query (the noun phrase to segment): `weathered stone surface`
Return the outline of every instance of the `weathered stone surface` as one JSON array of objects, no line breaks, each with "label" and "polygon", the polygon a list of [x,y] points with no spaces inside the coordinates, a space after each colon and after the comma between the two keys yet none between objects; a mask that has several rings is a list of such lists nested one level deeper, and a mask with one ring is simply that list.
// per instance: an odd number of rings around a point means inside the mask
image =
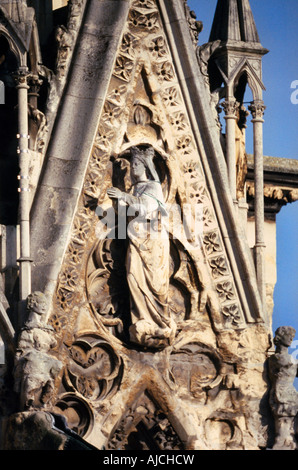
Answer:
[{"label": "weathered stone surface", "polygon": [[293,384],[294,379],[298,376],[298,367],[296,362],[292,356],[288,353],[288,349],[291,345],[296,333],[295,329],[291,327],[279,327],[275,333],[274,343],[276,346],[275,354],[269,357],[268,361],[269,365],[269,374],[271,382],[270,399],[270,403],[275,422],[275,442],[273,448],[275,450],[297,450],[297,441],[295,437],[295,419],[298,413],[298,393]]},{"label": "weathered stone surface", "polygon": [[[85,172],[86,164],[95,132],[102,103],[102,99],[106,92],[107,78],[117,47],[122,23],[121,19],[128,7],[127,1],[121,1],[116,7],[115,2],[100,3],[91,1],[86,5],[85,29],[80,30],[80,35],[78,39],[78,47],[73,58],[73,64],[77,61],[86,78],[88,70],[98,70],[97,74],[93,74],[92,89],[84,85],[83,80],[78,82],[75,73],[70,76],[64,101],[51,137],[48,149],[48,155],[60,159],[81,161],[76,167],[76,171],[72,183],[72,187],[76,187],[77,177]],[[48,236],[49,226],[55,232],[56,227],[59,233],[60,245],[56,247],[56,260],[59,253],[63,254],[65,241],[68,236],[69,225],[59,226],[51,221],[51,208],[48,199],[49,183],[55,192],[55,169],[49,165],[44,173],[44,180],[40,182],[40,186],[33,205],[32,214],[32,252],[36,265],[42,268],[44,272],[51,272],[53,268],[52,255],[47,256]],[[35,278],[33,269],[33,281],[34,289],[53,291],[50,278],[48,288],[40,284],[38,273]],[[78,193],[74,192],[72,198],[68,204],[69,210],[73,211],[77,202]],[[112,24],[110,30],[110,36],[106,37],[107,16]],[[48,227],[41,233],[39,223],[42,218]],[[85,54],[86,48],[90,51],[98,51],[97,55]],[[98,64],[97,56],[100,56],[104,67]],[[57,214],[63,214],[63,208],[57,207]],[[42,250],[46,259],[39,257],[40,250]],[[60,194],[59,201],[63,201],[66,195]],[[44,201],[37,204],[37,200]]]},{"label": "weathered stone surface", "polygon": [[[257,313],[251,309],[243,311],[242,307],[255,292],[239,289],[240,283],[234,279],[236,260],[231,260],[230,242],[235,240],[239,247],[244,240],[241,231],[236,234],[232,227],[236,222],[228,204],[221,204],[228,216],[226,225],[218,221],[219,207],[214,205],[210,193],[210,169],[217,172],[224,162],[220,147],[214,140],[208,150],[214,157],[212,164],[207,163],[196,143],[202,129],[212,134],[207,120],[208,110],[207,104],[198,118],[200,129],[192,130],[191,103],[182,99],[187,89],[205,101],[204,84],[194,76],[198,65],[190,34],[178,44],[169,42],[161,26],[161,17],[156,3],[134,1],[128,14],[105,98],[63,262],[49,319],[56,332],[58,341],[55,351],[64,362],[63,379],[57,383],[55,409],[60,409],[65,416],[76,416],[73,426],[88,441],[99,429],[96,445],[122,449],[152,447],[144,435],[160,428],[151,437],[160,448],[213,449],[244,449],[265,446],[260,419],[254,416],[266,389],[262,375],[270,338],[266,325],[256,325]],[[136,241],[139,252],[128,257],[125,241],[114,237],[100,239],[103,226],[98,220],[107,213],[114,217],[111,199],[122,199],[123,205],[141,204],[143,191],[148,206],[145,218],[154,223],[153,211],[164,206],[172,214],[175,223],[170,227],[170,242],[159,261],[161,243],[149,250],[147,239]],[[202,219],[199,233],[192,236],[190,224],[176,236],[175,230],[180,227],[183,204],[202,206]],[[168,23],[168,28],[189,33],[182,8],[180,23]],[[85,71],[81,63],[73,68],[74,84],[84,81]],[[215,193],[227,198],[227,182],[224,170]],[[133,153],[143,162],[143,173],[137,177],[133,169],[134,162]],[[179,55],[183,58],[184,82],[179,83],[176,66]],[[69,158],[76,160],[79,141],[76,137],[71,144]],[[82,97],[80,90],[67,95],[66,106]],[[52,158],[59,147],[62,153],[63,140],[55,139]],[[182,7],[167,5],[166,9],[177,15]],[[130,195],[130,187],[138,183],[141,192]],[[121,220],[115,216],[109,230]],[[88,37],[80,50],[87,52]],[[158,283],[166,287],[161,296]],[[148,163],[147,152],[152,153],[152,162]],[[63,246],[61,232],[57,241]],[[170,208],[180,201],[174,212]],[[86,92],[89,97],[91,90],[88,84]],[[242,281],[251,277],[241,274]],[[142,329],[131,330],[142,323]],[[138,219],[136,228],[140,230],[141,224]],[[250,260],[245,269],[250,272]],[[155,191],[152,184],[159,184]]]},{"label": "weathered stone surface", "polygon": [[[226,116],[231,118],[235,135],[230,143],[235,147],[235,167],[229,168],[226,161],[227,152],[219,123],[217,105],[222,97],[220,91],[210,89],[207,62],[218,46],[195,50],[199,27],[184,1],[128,0],[71,0],[67,22],[55,32],[58,43],[56,66],[47,103],[47,143],[39,181],[36,161],[34,177],[36,186],[31,213],[31,232],[33,288],[39,290],[28,297],[29,317],[20,332],[13,374],[17,403],[6,410],[5,447],[11,450],[22,449],[68,450],[71,437],[85,449],[133,450],[258,450],[273,446],[274,428],[270,409],[268,363],[272,343],[270,324],[263,308],[245,225],[247,217],[244,184],[248,177],[241,111],[235,98],[225,101]],[[291,447],[294,441],[295,402],[290,413],[281,417],[291,429]],[[233,56],[225,65],[229,71],[244,64]],[[276,374],[271,370],[271,384],[276,388],[284,373]],[[258,48],[249,43],[237,52],[254,54]],[[236,202],[231,185],[231,170],[235,174]],[[282,441],[286,441],[284,430],[279,426],[276,431]],[[272,412],[286,401],[280,397]],[[245,61],[246,73],[254,65]],[[267,278],[268,285],[274,285],[274,278]],[[260,63],[253,63],[260,74]],[[252,168],[248,158],[248,174]]]},{"label": "weathered stone surface", "polygon": [[67,440],[67,436],[53,429],[53,420],[50,414],[45,413],[41,411],[33,412],[28,411],[23,413],[18,413],[10,417],[7,422],[5,427],[4,450],[46,450],[50,451],[59,450],[63,450]]},{"label": "weathered stone surface", "polygon": [[48,353],[56,344],[53,328],[48,325],[44,322],[44,317],[47,307],[47,300],[44,294],[36,292],[28,296],[27,307],[29,311],[29,318],[22,329],[18,340],[14,372],[14,389],[18,394],[20,402],[20,409],[25,410],[38,407],[42,407],[50,402],[53,392],[56,379],[62,367],[62,363]]}]

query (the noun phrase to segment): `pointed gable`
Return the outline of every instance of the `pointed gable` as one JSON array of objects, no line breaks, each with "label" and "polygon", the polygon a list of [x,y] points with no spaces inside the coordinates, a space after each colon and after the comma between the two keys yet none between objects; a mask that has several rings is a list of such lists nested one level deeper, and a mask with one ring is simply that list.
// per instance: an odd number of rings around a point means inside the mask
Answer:
[{"label": "pointed gable", "polygon": [[28,8],[26,1],[22,0],[17,2],[9,0],[5,2],[1,2],[0,8],[0,12],[1,16],[5,17],[7,21],[8,29],[11,33],[11,37],[16,41],[17,45],[21,52],[29,49],[29,44],[31,39],[33,23],[34,23],[34,12],[33,8]]},{"label": "pointed gable", "polygon": [[[250,256],[233,211],[226,179],[226,170],[215,120],[209,105],[209,98],[201,78],[188,26],[182,9],[178,6],[163,6],[160,13],[153,0],[145,3],[134,1],[128,14],[126,24],[114,23],[114,30],[109,29],[110,41],[108,41],[106,25],[101,23],[97,27],[105,37],[105,44],[92,34],[95,16],[88,16],[80,39],[80,45],[74,60],[72,74],[49,148],[42,180],[34,202],[32,214],[32,247],[34,259],[33,278],[34,289],[45,290],[53,294],[62,265],[69,271],[68,258],[73,241],[80,239],[80,249],[90,238],[89,233],[94,231],[97,219],[93,206],[106,200],[106,188],[109,183],[110,159],[132,145],[151,144],[165,157],[167,170],[170,174],[169,197],[175,199],[178,190],[181,201],[190,202],[194,198],[205,203],[204,210],[205,232],[202,243],[207,251],[201,260],[221,305],[222,299],[216,289],[224,272],[223,281],[230,283],[235,300],[233,310],[239,321],[251,321],[262,316],[257,293],[253,287],[254,279]],[[109,72],[109,55],[104,62],[102,52],[99,63],[99,44],[113,57],[119,44],[113,70]],[[103,20],[104,14],[91,3],[87,10]],[[211,233],[217,249],[208,248]],[[103,72],[107,78],[112,71],[111,81],[99,78]],[[161,14],[167,27],[166,34],[162,29]],[[62,290],[64,296],[72,297],[71,290]],[[49,229],[40,230],[41,219]],[[145,123],[136,121],[136,112]],[[66,279],[62,269],[59,279]],[[92,51],[94,62],[91,55],[86,55],[87,50]],[[123,1],[123,7],[127,10],[127,3]],[[121,21],[127,15],[121,14]]]}]

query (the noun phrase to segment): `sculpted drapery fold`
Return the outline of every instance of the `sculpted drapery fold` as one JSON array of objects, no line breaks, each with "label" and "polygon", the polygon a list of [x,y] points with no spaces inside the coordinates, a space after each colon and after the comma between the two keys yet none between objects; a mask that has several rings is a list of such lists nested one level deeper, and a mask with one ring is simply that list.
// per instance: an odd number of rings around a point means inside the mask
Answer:
[{"label": "sculpted drapery fold", "polygon": [[131,178],[133,182],[133,194],[128,194],[118,191],[114,188],[108,189],[108,195],[121,201],[128,205],[128,213],[132,216],[137,212],[138,216],[129,223],[127,232],[129,241],[126,259],[126,271],[131,300],[131,316],[132,324],[130,328],[130,338],[132,342],[151,347],[164,347],[172,343],[175,336],[176,324],[171,318],[168,302],[169,278],[169,256],[170,252],[169,235],[163,221],[166,214],[161,185],[153,162],[154,150],[151,146],[143,151],[137,148],[131,148]]}]

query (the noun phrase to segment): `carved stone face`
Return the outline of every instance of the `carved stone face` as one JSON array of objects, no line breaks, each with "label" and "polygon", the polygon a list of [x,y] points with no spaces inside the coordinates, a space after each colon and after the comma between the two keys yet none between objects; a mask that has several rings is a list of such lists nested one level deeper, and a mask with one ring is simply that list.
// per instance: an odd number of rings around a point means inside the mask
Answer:
[{"label": "carved stone face", "polygon": [[138,181],[139,180],[145,178],[146,178],[146,172],[145,165],[136,157],[132,159],[131,166],[131,174],[134,179]]},{"label": "carved stone face", "polygon": [[45,314],[47,310],[47,299],[45,295],[43,293],[39,292],[34,292],[36,293],[31,294],[28,298],[27,306],[29,310],[38,314],[41,315]]},{"label": "carved stone face", "polygon": [[290,327],[281,327],[276,330],[276,334],[274,339],[274,343],[277,344],[281,344],[287,347],[290,347],[295,336],[295,332],[294,328]]},{"label": "carved stone face", "polygon": [[38,298],[36,303],[35,306],[34,310],[35,312],[40,314],[41,315],[45,313],[46,313],[46,309],[47,305],[46,299],[42,298]]}]

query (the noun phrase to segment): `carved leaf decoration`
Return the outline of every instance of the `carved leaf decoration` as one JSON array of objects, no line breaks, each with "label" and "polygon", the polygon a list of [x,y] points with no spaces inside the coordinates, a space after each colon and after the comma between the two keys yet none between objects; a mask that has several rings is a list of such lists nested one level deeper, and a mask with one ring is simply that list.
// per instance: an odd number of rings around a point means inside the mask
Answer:
[{"label": "carved leaf decoration", "polygon": [[110,94],[108,98],[109,101],[116,104],[116,105],[120,105],[122,103],[123,97],[127,90],[127,87],[124,85],[120,85],[120,86],[114,89]]},{"label": "carved leaf decoration", "polygon": [[184,447],[182,442],[169,421],[166,415],[158,408],[156,404],[151,401],[151,397],[145,392],[130,409],[129,408],[115,430],[107,446],[108,450],[140,450],[183,450]]},{"label": "carved leaf decoration", "polygon": [[209,260],[209,263],[212,270],[212,275],[214,278],[225,275],[228,273],[228,270],[225,258],[223,256],[219,256],[219,257]]},{"label": "carved leaf decoration", "polygon": [[144,12],[144,14],[140,11],[135,10],[131,10],[130,15],[129,13],[130,26],[133,28],[148,29],[146,30],[155,31],[158,27],[158,16],[156,12],[149,12],[151,13]]},{"label": "carved leaf decoration", "polygon": [[154,57],[157,59],[163,58],[167,53],[167,51],[164,39],[161,35],[161,37],[154,38],[149,45],[149,49],[153,56]]},{"label": "carved leaf decoration", "polygon": [[116,61],[116,67],[114,71],[114,75],[126,81],[129,81],[133,68],[134,65],[132,61],[123,56],[118,56],[117,60]]},{"label": "carved leaf decoration", "polygon": [[89,377],[79,376],[77,380],[77,390],[84,396],[91,399],[96,396],[98,397],[103,394],[106,390],[106,383],[102,382],[100,385],[98,382],[94,377]]},{"label": "carved leaf decoration", "polygon": [[224,316],[226,319],[226,324],[230,324],[239,325],[241,322],[242,321],[238,305],[237,304],[233,304],[228,306],[223,307],[222,312]]},{"label": "carved leaf decoration", "polygon": [[229,281],[228,282],[224,282],[222,283],[217,285],[216,288],[220,298],[223,299],[230,300],[234,298],[235,296],[233,288],[233,284]]},{"label": "carved leaf decoration", "polygon": [[85,353],[79,346],[73,345],[70,349],[70,356],[79,367],[78,369],[76,366],[71,367],[72,370],[80,370],[82,366],[82,368],[86,369],[90,369],[86,373],[89,375],[93,375],[99,378],[107,377],[111,375],[112,367],[110,358],[106,351],[101,348],[97,347],[91,349]]},{"label": "carved leaf decoration", "polygon": [[212,232],[206,234],[203,239],[203,243],[204,243],[207,255],[209,255],[215,252],[221,251],[221,247],[218,235],[216,232]]},{"label": "carved leaf decoration", "polygon": [[124,34],[121,48],[121,52],[131,57],[133,57],[136,49],[137,48],[139,43],[139,39],[129,33],[125,34]]}]

